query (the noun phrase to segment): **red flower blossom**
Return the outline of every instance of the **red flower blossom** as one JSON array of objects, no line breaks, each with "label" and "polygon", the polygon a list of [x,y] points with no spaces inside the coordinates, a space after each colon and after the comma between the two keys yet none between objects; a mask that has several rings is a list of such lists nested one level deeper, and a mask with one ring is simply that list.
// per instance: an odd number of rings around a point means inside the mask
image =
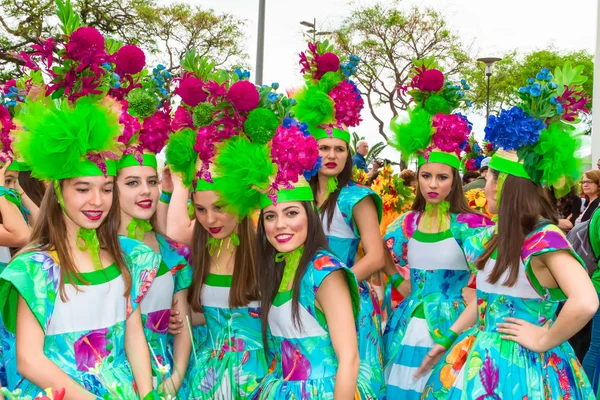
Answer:
[{"label": "red flower blossom", "polygon": [[320,79],[325,73],[338,71],[340,67],[340,59],[335,53],[329,52],[315,58],[317,66],[317,71],[315,75],[315,79]]},{"label": "red flower blossom", "polygon": [[236,110],[242,112],[248,112],[254,109],[259,105],[260,97],[255,85],[248,81],[238,81],[231,86],[227,95],[228,99]]},{"label": "red flower blossom", "polygon": [[106,55],[104,38],[99,31],[92,27],[80,27],[70,35],[69,41],[66,47],[66,58],[69,59],[80,62],[76,72],[80,72],[92,63],[97,64],[102,64]]},{"label": "red flower blossom", "polygon": [[114,58],[116,68],[115,72],[120,75],[125,74],[133,75],[142,71],[146,61],[144,52],[138,47],[134,45],[129,44],[122,47],[115,53]]},{"label": "red flower blossom", "polygon": [[191,107],[194,107],[201,103],[206,101],[207,93],[203,89],[204,83],[200,79],[193,76],[187,76],[183,77],[179,82],[179,87],[175,90],[175,94],[179,95],[183,103]]},{"label": "red flower blossom", "polygon": [[182,106],[178,106],[173,118],[172,122],[171,127],[173,131],[177,131],[186,128],[193,128],[193,121],[192,116],[188,110]]},{"label": "red flower blossom", "polygon": [[144,148],[154,153],[159,153],[164,147],[171,132],[171,127],[170,110],[166,108],[155,112],[155,114],[150,117],[145,119],[143,123],[139,138],[140,143],[145,147]]}]

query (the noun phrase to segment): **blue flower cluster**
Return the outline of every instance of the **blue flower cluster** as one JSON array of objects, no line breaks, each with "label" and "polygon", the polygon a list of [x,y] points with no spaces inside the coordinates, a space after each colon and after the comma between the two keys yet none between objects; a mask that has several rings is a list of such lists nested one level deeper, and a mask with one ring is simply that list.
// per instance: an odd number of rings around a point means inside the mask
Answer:
[{"label": "blue flower cluster", "polygon": [[308,181],[318,173],[322,166],[322,157],[320,156],[319,155],[316,163],[314,167],[309,171],[305,171],[303,175],[306,180]]},{"label": "blue flower cluster", "polygon": [[[549,90],[553,90],[557,88],[557,84],[550,81],[546,84],[547,78],[552,79],[552,75],[541,75],[545,79],[537,81],[533,78],[529,78],[526,86],[519,88],[519,92],[523,94],[529,94],[530,96],[535,98],[541,96],[543,92]],[[536,75],[536,79],[539,75],[540,77],[541,72]]]},{"label": "blue flower cluster", "polygon": [[284,118],[282,124],[284,127],[289,129],[292,126],[296,126],[303,133],[304,137],[310,136],[310,132],[308,130],[308,126],[305,122],[299,123],[296,119],[289,116],[289,115]]},{"label": "blue flower cluster", "polygon": [[475,166],[477,169],[481,168],[481,163],[486,156],[484,155],[479,155],[474,159],[475,161]]},{"label": "blue flower cluster", "polygon": [[463,119],[467,124],[469,130],[472,130],[473,125],[472,122],[469,121],[466,115],[464,115],[461,113],[455,113],[455,114]]},{"label": "blue flower cluster", "polygon": [[490,115],[488,124],[485,128],[485,140],[489,142],[493,142],[497,148],[502,148],[506,150],[516,150],[522,146],[535,144],[539,137],[540,133],[546,126],[541,120],[537,120],[526,114],[520,107],[514,106],[510,110],[502,109],[500,116]]},{"label": "blue flower cluster", "polygon": [[242,70],[238,68],[234,70],[234,73],[238,76],[239,80],[246,80],[250,78],[250,72],[244,69],[245,70]]},{"label": "blue flower cluster", "polygon": [[543,68],[540,72],[536,74],[536,79],[540,81],[545,81],[549,82],[551,81],[553,77],[548,68]]},{"label": "blue flower cluster", "polygon": [[271,92],[268,94],[268,98],[267,98],[270,103],[274,103],[279,100],[280,96],[278,94],[274,92]]},{"label": "blue flower cluster", "polygon": [[358,63],[360,62],[360,58],[358,56],[352,55],[351,55],[348,62],[346,63],[342,63],[341,66],[342,71],[346,77],[356,74],[357,70]]},{"label": "blue flower cluster", "polygon": [[[112,88],[116,89],[120,88],[121,85],[120,80],[120,76],[117,74],[113,72],[112,74],[107,74],[108,77],[109,75],[109,86]],[[110,72],[112,71],[112,67],[108,62],[104,62],[106,63],[101,64],[101,68],[103,68],[106,72]]]},{"label": "blue flower cluster", "polygon": [[8,89],[8,93],[4,94],[0,97],[0,104],[2,104],[7,107],[16,106],[18,100],[19,101],[24,101],[24,100],[23,96],[19,96],[18,92],[18,88],[15,86],[13,86]]},{"label": "blue flower cluster", "polygon": [[157,67],[153,68],[151,80],[156,88],[163,98],[167,96],[169,93],[165,86],[165,82],[172,77],[171,72],[167,71],[165,66],[161,64],[158,64]]},{"label": "blue flower cluster", "polygon": [[563,105],[559,103],[556,97],[552,97],[550,100],[550,102],[551,104],[556,106],[557,115],[558,114],[562,114],[563,110]]},{"label": "blue flower cluster", "polygon": [[[470,90],[470,84],[469,86],[465,79],[461,79],[460,83],[462,84],[458,85],[453,85],[450,81],[446,81],[445,85],[447,89],[456,91],[456,95],[457,94],[459,99],[462,99],[465,95],[465,91]],[[469,100],[468,103],[472,103]],[[468,104],[469,107],[472,104]]]}]

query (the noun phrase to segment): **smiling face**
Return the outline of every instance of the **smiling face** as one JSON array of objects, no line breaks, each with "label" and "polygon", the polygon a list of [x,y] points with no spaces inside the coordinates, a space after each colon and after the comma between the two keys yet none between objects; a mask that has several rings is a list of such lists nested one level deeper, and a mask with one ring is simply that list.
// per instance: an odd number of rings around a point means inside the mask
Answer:
[{"label": "smiling face", "polygon": [[264,228],[267,240],[278,252],[290,252],[297,249],[306,242],[308,230],[308,216],[301,202],[280,202],[276,205],[271,205],[265,208],[262,215]]},{"label": "smiling face", "polygon": [[344,140],[335,138],[318,139],[319,154],[322,158],[322,167],[318,172],[326,177],[339,175],[343,170],[348,158],[348,145]]},{"label": "smiling face", "polygon": [[238,222],[236,217],[223,211],[217,204],[219,199],[217,194],[213,191],[200,191],[194,193],[192,197],[195,207],[195,214],[198,221],[204,229],[210,233],[210,235],[216,239],[224,239],[228,237],[237,230]]},{"label": "smiling face", "polygon": [[15,189],[18,178],[19,172],[17,171],[6,171],[5,174],[5,187],[11,189]]},{"label": "smiling face", "polygon": [[157,172],[154,168],[146,166],[131,166],[120,169],[117,179],[117,184],[119,188],[119,197],[121,210],[126,216],[143,220],[148,220],[155,214],[158,204],[159,194],[158,177]]},{"label": "smiling face", "polygon": [[428,204],[438,204],[446,199],[451,190],[453,181],[453,171],[451,167],[445,164],[439,163],[426,163],[421,166],[419,170],[418,181],[419,189],[422,195]]},{"label": "smiling face", "polygon": [[64,179],[62,187],[62,193],[68,218],[65,216],[67,224],[73,223],[79,227],[90,229],[97,229],[107,217],[113,202],[114,181],[114,177],[93,176],[95,177],[83,177],[68,179]]}]

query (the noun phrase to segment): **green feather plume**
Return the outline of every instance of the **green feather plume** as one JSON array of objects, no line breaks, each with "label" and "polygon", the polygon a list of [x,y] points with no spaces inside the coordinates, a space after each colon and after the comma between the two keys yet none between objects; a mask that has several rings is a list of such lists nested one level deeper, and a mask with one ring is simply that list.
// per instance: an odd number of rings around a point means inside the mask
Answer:
[{"label": "green feather plume", "polygon": [[390,124],[393,135],[390,141],[390,145],[400,152],[403,160],[407,160],[413,154],[424,149],[430,144],[432,136],[434,132],[432,125],[432,115],[422,108],[418,107],[409,112],[409,120],[402,123],[398,123],[395,117]]},{"label": "green feather plume", "polygon": [[326,72],[319,81],[319,87],[324,93],[328,93],[342,81],[342,79],[339,72]]},{"label": "green feather plume", "polygon": [[295,99],[298,103],[292,108],[292,112],[299,121],[307,123],[310,126],[317,126],[323,124],[333,123],[335,120],[334,100],[317,87],[311,85],[301,91],[295,95]]},{"label": "green feather plume", "polygon": [[196,139],[196,132],[190,128],[186,128],[170,135],[169,141],[165,151],[166,161],[172,171],[181,174],[183,183],[186,187],[191,188],[196,175],[196,170],[197,154],[193,149]]},{"label": "green feather plume", "polygon": [[262,192],[266,192],[270,182],[269,177],[276,173],[276,166],[272,163],[269,153],[269,147],[251,142],[241,137],[234,137],[223,144],[219,149],[215,158],[215,172],[219,179],[215,180],[215,189],[219,194],[227,211],[242,218],[251,215],[253,211],[257,209]]},{"label": "green feather plume", "polygon": [[249,136],[253,143],[265,144],[273,138],[280,123],[279,118],[271,110],[264,108],[257,108],[249,113],[248,117],[244,125],[244,131]]},{"label": "green feather plume", "polygon": [[79,175],[84,170],[81,162],[88,152],[102,152],[114,149],[116,139],[120,134],[120,126],[118,120],[118,116],[105,107],[84,96],[71,106],[67,101],[55,102],[42,98],[35,100],[27,100],[16,119],[23,128],[13,145],[17,154],[21,155],[26,164],[31,167],[33,176],[42,180],[56,180]]}]

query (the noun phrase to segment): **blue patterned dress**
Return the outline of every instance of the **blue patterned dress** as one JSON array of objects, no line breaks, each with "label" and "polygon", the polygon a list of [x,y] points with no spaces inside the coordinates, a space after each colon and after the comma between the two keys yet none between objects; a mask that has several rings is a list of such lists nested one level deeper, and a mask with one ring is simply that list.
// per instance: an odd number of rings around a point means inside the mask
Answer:
[{"label": "blue patterned dress", "polygon": [[89,284],[78,283],[86,288],[78,292],[70,283],[78,280],[72,276],[65,283],[65,291],[69,300],[62,302],[59,292],[59,283],[61,278],[60,265],[55,252],[38,251],[23,253],[10,262],[0,277],[0,308],[9,336],[11,351],[6,360],[6,367],[9,390],[22,389],[24,395],[36,396],[42,390],[22,377],[17,371],[15,335],[17,305],[18,295],[25,300],[44,332],[44,354],[76,382],[92,393],[100,397],[109,393],[109,386],[117,385],[126,398],[135,398],[133,375],[126,358],[125,347],[125,334],[126,320],[140,304],[147,281],[136,279],[157,268],[160,262],[160,256],[143,243],[124,237],[120,237],[121,247],[126,255],[126,261],[132,271],[133,284],[130,298],[124,297],[124,282],[115,263],[102,270],[80,274]]},{"label": "blue patterned dress", "polygon": [[[269,315],[269,341],[270,351],[275,353],[275,369],[267,376],[251,398],[263,400],[318,400],[333,399],[338,362],[331,340],[325,316],[316,306],[316,294],[323,280],[333,271],[340,270],[345,271],[356,317],[358,315],[359,299],[355,275],[335,256],[327,251],[321,250],[314,256],[301,281],[299,300],[300,329],[296,325],[292,316],[292,300],[293,290],[278,293],[273,302]],[[369,380],[359,375],[355,399],[376,399],[378,394],[372,391]]]},{"label": "blue patterned dress", "polygon": [[516,284],[511,287],[502,285],[508,275],[507,270],[495,284],[488,283],[488,279],[495,263],[495,256],[490,258],[482,271],[476,271],[473,263],[484,251],[485,245],[494,232],[492,228],[468,240],[465,246],[465,252],[470,265],[477,274],[477,289],[478,321],[474,327],[464,332],[436,365],[424,390],[423,400],[469,400],[474,399],[521,400],[548,399],[553,400],[592,400],[596,399],[588,380],[568,341],[544,353],[535,353],[512,341],[502,340],[496,326],[507,317],[519,318],[539,326],[554,318],[559,302],[565,299],[564,293],[558,288],[546,288],[540,284],[531,268],[531,258],[535,256],[560,250],[567,250],[584,266],[567,241],[560,229],[553,225],[544,225],[528,235],[523,245],[519,272]]},{"label": "blue patterned dress", "polygon": [[429,376],[423,376],[414,382],[413,378],[417,369],[435,343],[431,333],[436,329],[445,334],[466,307],[462,297],[462,290],[468,283],[470,272],[461,246],[467,238],[475,234],[485,226],[491,225],[491,220],[475,214],[451,214],[450,229],[437,233],[424,233],[417,229],[421,214],[411,211],[398,218],[388,227],[384,240],[395,261],[402,266],[408,265],[410,269],[411,293],[394,309],[387,323],[383,339],[384,345],[386,394],[388,399],[418,400]]},{"label": "blue patterned dress", "polygon": [[[353,217],[353,208],[364,199],[370,196],[373,200],[377,209],[379,220],[381,219],[382,205],[380,196],[368,188],[351,182],[340,190],[330,229],[327,225],[328,215],[324,214],[322,218],[324,230],[327,236],[330,249],[349,269],[355,264],[356,256],[360,242],[360,233],[355,225]],[[383,360],[381,344],[381,314],[376,295],[370,288],[367,281],[360,281],[358,285],[361,306],[358,321],[359,354],[361,362],[360,376],[369,382],[374,392],[383,394],[384,389],[383,374]]]}]

